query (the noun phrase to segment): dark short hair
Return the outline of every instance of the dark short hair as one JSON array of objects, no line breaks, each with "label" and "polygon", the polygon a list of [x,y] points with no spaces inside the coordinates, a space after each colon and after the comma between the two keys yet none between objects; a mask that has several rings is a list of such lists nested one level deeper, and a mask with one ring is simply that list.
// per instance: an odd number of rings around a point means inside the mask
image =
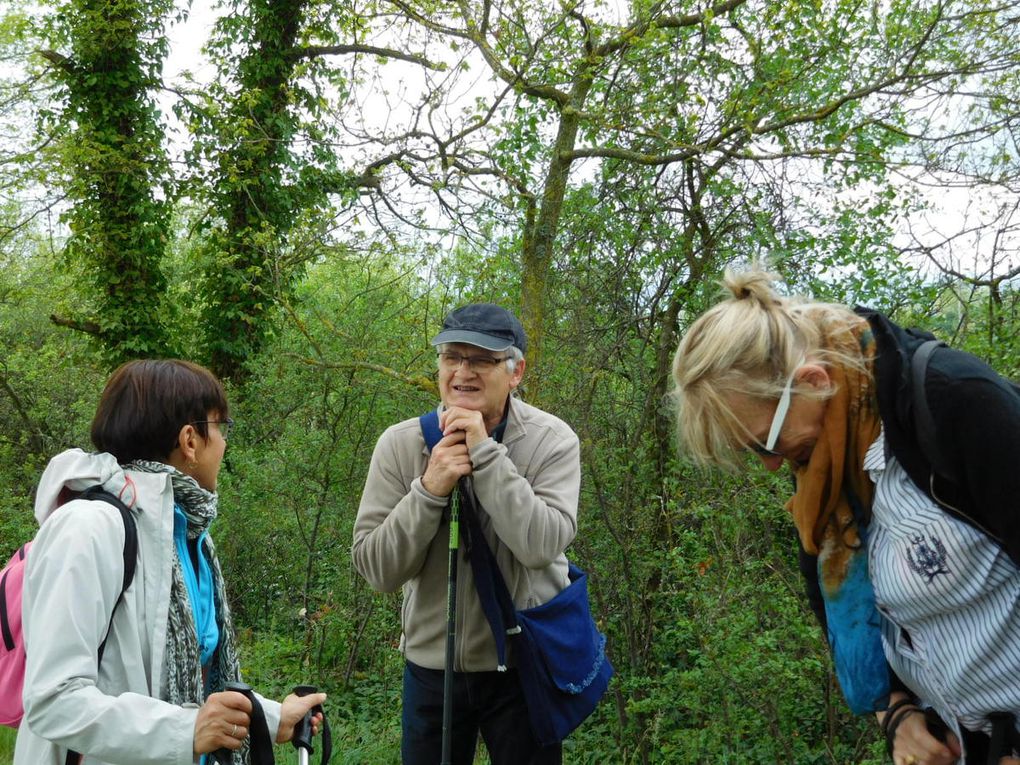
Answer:
[{"label": "dark short hair", "polygon": [[195,363],[174,359],[158,360],[135,360],[124,363],[112,374],[104,389],[91,426],[91,439],[97,450],[110,453],[122,464],[138,459],[165,460],[176,446],[180,429],[192,422],[203,438],[208,437],[208,424],[202,423],[212,411],[222,418],[228,417],[228,405],[222,384],[209,370]]}]

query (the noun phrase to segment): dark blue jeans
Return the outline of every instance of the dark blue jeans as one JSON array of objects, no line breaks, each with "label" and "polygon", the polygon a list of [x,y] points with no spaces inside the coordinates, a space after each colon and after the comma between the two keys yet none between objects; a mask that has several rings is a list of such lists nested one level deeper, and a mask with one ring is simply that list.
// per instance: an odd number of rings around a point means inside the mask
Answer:
[{"label": "dark blue jeans", "polygon": [[[453,697],[452,765],[469,765],[473,764],[477,738],[480,732],[493,765],[561,765],[561,745],[540,747],[532,735],[527,712],[516,671],[455,673]],[[441,761],[444,676],[444,671],[428,669],[406,662],[403,685],[402,739],[402,765],[439,765]]]}]

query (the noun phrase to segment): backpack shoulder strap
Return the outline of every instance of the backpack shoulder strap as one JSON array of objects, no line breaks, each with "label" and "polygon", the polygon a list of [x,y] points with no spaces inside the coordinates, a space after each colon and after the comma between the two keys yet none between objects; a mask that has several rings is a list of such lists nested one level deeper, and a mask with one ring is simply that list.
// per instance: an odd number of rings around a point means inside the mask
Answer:
[{"label": "backpack shoulder strap", "polygon": [[131,510],[118,498],[97,485],[86,489],[81,495],[82,499],[105,501],[118,509],[122,518],[125,530],[125,542],[123,551],[124,571],[122,592],[127,589],[133,580],[136,564],[138,547],[136,522]]},{"label": "backpack shoulder strap", "polygon": [[434,447],[443,437],[442,431],[439,426],[439,418],[437,409],[433,409],[419,417],[419,423],[425,442],[427,448],[430,453]]},{"label": "backpack shoulder strap", "polygon": [[112,623],[113,617],[134,577],[137,559],[138,544],[136,523],[131,510],[121,500],[105,490],[100,486],[94,486],[85,490],[81,495],[82,499],[105,501],[118,509],[124,525],[125,535],[125,541],[122,553],[123,557],[123,578],[121,592],[111,614],[107,635],[99,646],[99,661],[101,662],[106,643]]},{"label": "backpack shoulder strap", "polygon": [[[498,665],[505,668],[506,660],[505,635],[508,634],[506,625],[511,625],[510,634],[518,631],[513,600],[499,570],[496,560],[484,537],[477,516],[477,501],[469,480],[461,478],[456,488],[461,500],[460,514],[464,524],[460,529],[466,532],[468,558],[471,565],[475,586],[483,611],[492,631],[496,644]],[[419,423],[429,453],[442,437],[437,410],[433,409],[419,417]]]},{"label": "backpack shoulder strap", "polygon": [[495,641],[499,669],[506,669],[506,636],[520,633],[514,602],[499,568],[498,563],[483,533],[478,519],[479,503],[468,480],[461,479],[458,488],[462,500],[461,513],[468,530],[467,552],[473,575],[475,588]]},{"label": "backpack shoulder strap", "polygon": [[957,483],[955,469],[947,462],[939,448],[934,420],[926,395],[925,383],[928,365],[931,357],[938,348],[946,346],[944,342],[937,340],[929,340],[918,346],[911,359],[911,387],[915,433],[919,448],[935,472],[953,483]]},{"label": "backpack shoulder strap", "polygon": [[[135,573],[138,546],[136,522],[130,509],[117,497],[103,489],[101,485],[95,485],[81,492],[80,499],[105,501],[118,509],[124,525],[125,535],[125,541],[122,553],[124,570],[121,591],[112,611],[105,636],[98,649],[98,657],[97,666],[101,664],[106,645],[112,626],[113,619],[126,591],[132,582]],[[69,749],[66,754],[65,765],[77,765],[81,760],[81,754]]]}]

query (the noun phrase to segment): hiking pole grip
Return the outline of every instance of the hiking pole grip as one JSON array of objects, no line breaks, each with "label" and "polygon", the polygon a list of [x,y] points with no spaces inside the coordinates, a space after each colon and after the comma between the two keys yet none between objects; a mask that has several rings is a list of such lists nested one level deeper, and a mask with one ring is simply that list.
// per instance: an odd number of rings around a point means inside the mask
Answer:
[{"label": "hiking pole grip", "polygon": [[[312,721],[316,714],[322,714],[322,735],[321,762],[325,765],[331,759],[331,734],[322,704],[316,704],[309,711],[295,726],[291,741],[297,752],[299,765],[308,765],[311,755],[315,753],[311,742],[314,735]],[[318,687],[309,685],[297,685],[293,690],[294,695],[301,697],[316,693]]]},{"label": "hiking pole grip", "polygon": [[[253,689],[245,683],[237,681],[230,681],[224,684],[224,691],[230,691],[242,694],[250,701],[252,708],[248,736],[248,748],[250,765],[274,765],[275,760],[267,722],[264,711]],[[233,752],[226,748],[221,748],[212,753],[212,759],[221,765],[230,765],[233,760]]]},{"label": "hiking pole grip", "polygon": [[[243,682],[231,681],[224,684],[224,691],[231,691],[240,693],[248,698],[254,703],[253,689]],[[233,753],[230,749],[223,747],[212,752],[211,757],[218,765],[231,765]]]},{"label": "hiking pole grip", "polygon": [[[312,719],[315,709],[308,712],[295,726],[291,742],[297,751],[299,765],[306,765],[314,751],[312,744]],[[316,692],[318,688],[308,685],[299,685],[293,688],[293,693],[300,697],[306,696]]]}]

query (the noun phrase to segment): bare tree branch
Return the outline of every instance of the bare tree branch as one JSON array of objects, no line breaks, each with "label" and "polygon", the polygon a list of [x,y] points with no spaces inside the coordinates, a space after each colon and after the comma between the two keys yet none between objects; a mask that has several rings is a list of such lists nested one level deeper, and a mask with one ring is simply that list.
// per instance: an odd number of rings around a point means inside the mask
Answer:
[{"label": "bare tree branch", "polygon": [[441,71],[446,70],[446,63],[429,61],[426,57],[394,49],[361,44],[346,44],[344,45],[314,46],[307,46],[295,48],[291,55],[296,59],[307,59],[324,56],[355,54],[363,54],[405,61],[416,64],[432,70]]}]

